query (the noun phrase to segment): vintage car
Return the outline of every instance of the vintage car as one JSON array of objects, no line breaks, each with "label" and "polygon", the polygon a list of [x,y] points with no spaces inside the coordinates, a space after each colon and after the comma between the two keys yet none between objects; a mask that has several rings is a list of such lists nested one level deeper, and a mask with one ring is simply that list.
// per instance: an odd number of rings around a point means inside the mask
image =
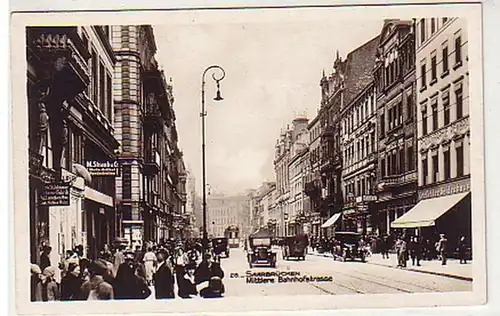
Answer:
[{"label": "vintage car", "polygon": [[338,258],[343,261],[359,259],[363,262],[365,262],[366,250],[364,246],[361,242],[361,234],[354,232],[335,232],[334,239],[334,243],[332,249],[332,253],[335,261]]},{"label": "vintage car", "polygon": [[283,259],[287,260],[290,258],[295,258],[298,260],[305,260],[306,251],[308,244],[307,236],[303,235],[297,235],[295,236],[289,236],[284,238],[284,242],[282,250]]},{"label": "vintage car", "polygon": [[216,238],[212,239],[213,254],[217,256],[221,256],[223,253],[225,258],[229,258],[230,254],[228,239],[229,238],[222,237],[220,238]]},{"label": "vintage car", "polygon": [[250,269],[257,265],[264,265],[272,267],[276,267],[276,253],[272,249],[271,240],[271,236],[267,230],[260,230],[249,236],[248,241],[247,257]]}]

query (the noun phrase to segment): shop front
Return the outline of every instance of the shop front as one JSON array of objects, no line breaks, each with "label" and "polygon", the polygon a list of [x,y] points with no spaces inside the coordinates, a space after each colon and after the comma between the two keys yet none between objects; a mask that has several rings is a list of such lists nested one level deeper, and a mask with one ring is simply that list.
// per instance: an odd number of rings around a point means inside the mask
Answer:
[{"label": "shop front", "polygon": [[116,237],[115,226],[115,217],[114,198],[90,187],[85,187],[84,193],[85,199],[84,203],[85,223],[83,232],[86,232],[88,257],[91,259],[97,258],[100,251],[103,250],[105,245],[111,245]]}]

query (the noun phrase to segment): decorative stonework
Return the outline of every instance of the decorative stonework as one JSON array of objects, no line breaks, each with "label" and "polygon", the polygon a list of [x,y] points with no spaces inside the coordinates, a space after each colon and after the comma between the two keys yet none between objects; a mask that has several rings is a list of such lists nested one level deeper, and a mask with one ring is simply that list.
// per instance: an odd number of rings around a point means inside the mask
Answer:
[{"label": "decorative stonework", "polygon": [[421,152],[424,152],[432,148],[441,144],[445,144],[450,142],[451,140],[461,138],[469,134],[470,127],[469,124],[469,119],[470,118],[466,117],[450,126],[437,131],[420,140],[419,141],[419,147]]}]

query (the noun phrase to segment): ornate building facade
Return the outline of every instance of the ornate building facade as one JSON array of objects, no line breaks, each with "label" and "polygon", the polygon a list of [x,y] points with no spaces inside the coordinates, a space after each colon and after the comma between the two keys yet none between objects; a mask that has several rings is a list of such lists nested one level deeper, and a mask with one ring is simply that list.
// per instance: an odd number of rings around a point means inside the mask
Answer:
[{"label": "ornate building facade", "polygon": [[[437,208],[441,217],[435,219],[434,225],[421,224],[409,228],[422,227],[430,234],[445,232],[450,240],[456,241],[463,234],[470,244],[471,236],[470,172],[469,81],[467,26],[465,19],[442,17],[444,18],[421,19],[416,22],[417,40],[416,60],[417,64],[416,74],[418,94],[417,98],[418,156],[418,196],[419,204],[411,211],[416,214],[425,201],[426,207]],[[446,224],[447,219],[454,218],[452,230]],[[448,204],[441,204],[446,200]]]},{"label": "ornate building facade", "polygon": [[113,48],[117,57],[114,91],[115,105],[115,125],[117,137],[121,144],[119,156],[121,167],[121,175],[116,180],[119,205],[123,234],[131,244],[140,244],[144,241],[157,241],[162,238],[170,238],[179,234],[184,220],[181,215],[186,199],[185,183],[186,175],[182,158],[182,154],[177,145],[177,132],[175,122],[174,99],[171,84],[167,82],[155,59],[156,46],[152,27],[147,25],[137,26],[113,26]]},{"label": "ornate building facade", "polygon": [[59,262],[67,250],[79,245],[83,246],[84,254],[93,259],[104,245],[112,241],[117,234],[114,194],[115,196],[114,174],[107,176],[100,174],[92,176],[86,166],[101,162],[114,164],[115,152],[119,145],[114,136],[112,82],[115,56],[110,44],[110,28],[106,26],[90,26],[86,27],[28,27],[26,32],[29,135],[29,169],[31,256],[31,262],[39,263],[40,246],[52,246],[51,263]]},{"label": "ornate building facade", "polygon": [[279,236],[286,236],[288,232],[287,232],[286,228],[290,219],[288,215],[289,209],[289,170],[288,166],[290,159],[290,151],[292,143],[292,131],[288,125],[286,130],[282,131],[275,145],[274,167],[276,178],[276,191],[275,212],[280,213],[277,223],[276,232],[277,230]]},{"label": "ornate building facade", "polygon": [[377,193],[378,199],[376,203],[377,211],[373,219],[380,234],[384,234],[390,232],[390,223],[395,219],[401,216],[414,206],[416,202],[417,175],[416,154],[417,147],[416,138],[416,128],[417,120],[416,116],[415,65],[415,34],[413,21],[386,20],[381,32],[377,55],[377,63],[374,69],[375,85],[377,96],[377,119],[378,125],[377,132],[378,150]]}]

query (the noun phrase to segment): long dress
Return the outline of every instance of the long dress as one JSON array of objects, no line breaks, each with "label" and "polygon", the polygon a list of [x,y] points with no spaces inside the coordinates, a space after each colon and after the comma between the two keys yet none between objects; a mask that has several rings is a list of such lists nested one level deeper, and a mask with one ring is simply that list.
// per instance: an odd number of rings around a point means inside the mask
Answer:
[{"label": "long dress", "polygon": [[155,271],[155,269],[156,255],[152,252],[147,252],[144,256],[143,260],[146,272],[146,279],[149,284],[153,279],[153,275]]}]

